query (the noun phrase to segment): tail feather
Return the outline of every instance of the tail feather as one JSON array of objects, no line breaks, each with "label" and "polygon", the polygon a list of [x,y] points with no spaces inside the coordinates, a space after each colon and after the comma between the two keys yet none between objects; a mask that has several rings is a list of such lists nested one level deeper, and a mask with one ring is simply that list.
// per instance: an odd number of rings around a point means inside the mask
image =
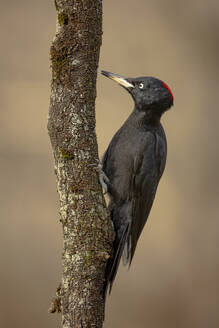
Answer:
[{"label": "tail feather", "polygon": [[109,286],[109,293],[111,292],[112,286],[117,273],[120,261],[126,244],[127,244],[130,233],[131,224],[127,223],[123,228],[123,230],[120,239],[116,238],[114,242],[114,248],[115,252],[114,256],[110,259],[109,259],[106,270],[106,276],[105,289],[104,298],[106,298],[108,288]]}]

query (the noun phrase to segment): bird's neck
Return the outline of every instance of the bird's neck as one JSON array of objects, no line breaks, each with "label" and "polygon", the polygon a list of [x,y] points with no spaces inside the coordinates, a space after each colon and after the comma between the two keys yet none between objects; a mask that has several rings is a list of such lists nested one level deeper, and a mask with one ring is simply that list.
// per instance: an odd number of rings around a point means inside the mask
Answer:
[{"label": "bird's neck", "polygon": [[136,108],[135,107],[133,111],[131,114],[128,119],[129,124],[131,124],[137,127],[141,127],[151,125],[155,126],[159,125],[161,116],[161,114],[156,112],[153,110],[141,111]]}]

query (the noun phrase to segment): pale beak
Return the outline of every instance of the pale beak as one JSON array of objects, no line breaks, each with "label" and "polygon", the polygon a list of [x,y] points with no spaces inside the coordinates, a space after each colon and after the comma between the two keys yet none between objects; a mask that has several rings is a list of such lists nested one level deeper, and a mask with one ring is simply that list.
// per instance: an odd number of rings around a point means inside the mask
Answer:
[{"label": "pale beak", "polygon": [[101,73],[105,76],[113,80],[125,88],[134,88],[134,85],[127,79],[129,78],[126,78],[120,75],[112,73],[105,71],[102,70]]}]

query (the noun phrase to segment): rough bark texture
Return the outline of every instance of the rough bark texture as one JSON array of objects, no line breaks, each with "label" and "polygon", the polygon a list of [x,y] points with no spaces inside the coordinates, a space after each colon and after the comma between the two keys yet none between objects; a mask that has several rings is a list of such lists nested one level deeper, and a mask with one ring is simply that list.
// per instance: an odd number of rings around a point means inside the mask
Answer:
[{"label": "rough bark texture", "polygon": [[95,114],[96,78],[102,34],[102,2],[98,0],[55,0],[58,18],[56,35],[51,47],[52,76],[51,91],[51,99],[48,124],[48,128],[55,159],[55,170],[60,201],[60,212],[63,229],[64,243],[62,259],[63,273],[61,286],[57,289],[58,297],[51,312],[62,310],[62,326],[66,328],[91,327],[102,327],[104,314],[103,291],[105,266],[111,250],[113,237],[113,231],[106,207],[101,187],[98,181],[98,152],[95,129]]}]

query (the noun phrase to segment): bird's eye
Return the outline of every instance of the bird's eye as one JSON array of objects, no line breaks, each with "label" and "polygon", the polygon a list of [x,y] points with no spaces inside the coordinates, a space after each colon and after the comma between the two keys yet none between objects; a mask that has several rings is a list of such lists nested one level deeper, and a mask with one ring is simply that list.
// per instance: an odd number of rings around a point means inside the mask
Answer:
[{"label": "bird's eye", "polygon": [[140,89],[143,89],[144,88],[144,84],[142,83],[140,83],[139,86]]}]

